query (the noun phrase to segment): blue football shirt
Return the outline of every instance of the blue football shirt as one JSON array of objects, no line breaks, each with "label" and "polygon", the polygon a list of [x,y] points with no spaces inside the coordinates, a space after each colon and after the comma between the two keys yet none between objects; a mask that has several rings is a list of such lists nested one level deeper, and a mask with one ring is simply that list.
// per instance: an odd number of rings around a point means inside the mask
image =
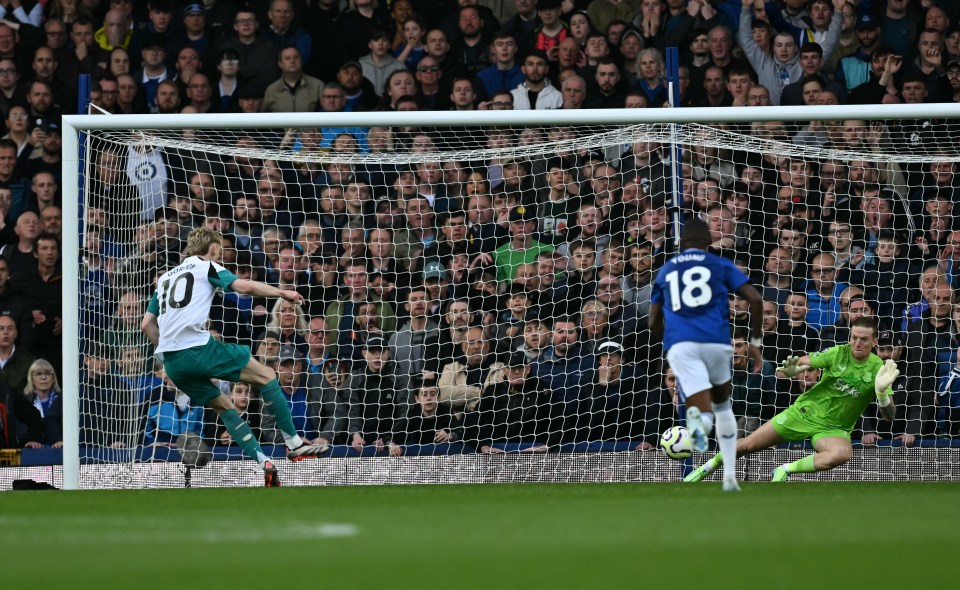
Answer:
[{"label": "blue football shirt", "polygon": [[728,295],[749,281],[748,277],[728,259],[702,250],[690,248],[674,256],[661,267],[653,286],[651,298],[652,303],[661,303],[664,315],[664,350],[668,351],[677,342],[687,342],[730,344],[731,338]]}]

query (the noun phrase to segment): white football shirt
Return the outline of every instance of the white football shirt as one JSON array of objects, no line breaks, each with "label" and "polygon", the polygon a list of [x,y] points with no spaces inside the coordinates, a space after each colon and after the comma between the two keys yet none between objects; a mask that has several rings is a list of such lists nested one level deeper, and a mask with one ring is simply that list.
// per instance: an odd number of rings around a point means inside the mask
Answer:
[{"label": "white football shirt", "polygon": [[158,287],[149,304],[148,311],[157,316],[160,334],[157,352],[174,351],[205,345],[211,336],[206,327],[214,297],[218,290],[227,291],[237,277],[217,263],[204,260],[197,256],[191,256],[175,268],[162,275],[158,281]]}]

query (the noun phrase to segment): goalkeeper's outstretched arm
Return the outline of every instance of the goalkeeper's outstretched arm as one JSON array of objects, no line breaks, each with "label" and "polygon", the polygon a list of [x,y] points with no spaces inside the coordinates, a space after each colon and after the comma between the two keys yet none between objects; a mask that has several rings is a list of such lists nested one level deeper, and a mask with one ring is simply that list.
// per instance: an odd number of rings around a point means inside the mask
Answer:
[{"label": "goalkeeper's outstretched arm", "polygon": [[781,365],[776,368],[776,372],[781,373],[787,377],[793,377],[810,369],[811,367],[811,362],[808,355],[804,355],[800,357],[792,355],[786,358]]},{"label": "goalkeeper's outstretched arm", "polygon": [[896,413],[896,409],[892,398],[893,393],[892,389],[892,385],[900,375],[900,372],[895,361],[888,359],[876,374],[875,381],[875,391],[877,399],[877,404],[883,419],[889,422],[893,422]]}]

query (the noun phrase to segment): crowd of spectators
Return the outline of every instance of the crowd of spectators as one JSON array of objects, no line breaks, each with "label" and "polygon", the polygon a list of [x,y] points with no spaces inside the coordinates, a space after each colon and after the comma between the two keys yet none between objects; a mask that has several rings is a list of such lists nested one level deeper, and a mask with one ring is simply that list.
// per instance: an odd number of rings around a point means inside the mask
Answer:
[{"label": "crowd of spectators", "polygon": [[[296,289],[307,299],[303,306],[225,294],[210,323],[215,337],[243,343],[277,370],[303,437],[401,455],[408,444],[467,442],[479,452],[497,452],[501,442],[523,442],[540,451],[564,442],[621,441],[648,450],[673,418],[676,384],[646,326],[651,279],[673,251],[676,216],[700,215],[711,225],[714,250],[735,260],[765,295],[763,363],[748,349],[744,302],[732,299],[735,411],[746,434],[818,380],[814,370],[791,381],[777,378],[772,367],[788,354],[845,343],[852,320],[870,314],[881,321],[879,355],[899,361],[903,376],[895,385],[898,419],[890,425],[868,412],[859,433],[865,443],[955,435],[960,425],[960,303],[954,294],[960,280],[956,128],[945,121],[757,123],[728,130],[801,147],[876,154],[876,159],[818,159],[713,147],[708,138],[687,147],[680,170],[684,207],[671,208],[671,152],[651,141],[523,159],[361,166],[315,157],[324,153],[434,152],[457,146],[498,148],[575,138],[580,129],[559,127],[520,130],[322,127],[267,133],[229,132],[218,140],[236,147],[233,157],[151,145],[94,143],[88,180],[81,266],[83,443],[106,446],[171,445],[186,430],[226,444],[224,429],[166,380],[138,327],[155,278],[178,263],[186,232],[201,225],[224,233],[224,265],[237,275]],[[667,103],[664,49],[680,48],[679,107],[960,102],[960,3],[938,0],[459,0],[352,0],[231,1],[1,0],[0,5],[0,419],[0,447],[61,444],[60,115],[77,112],[77,75],[91,74],[93,113],[218,113],[619,108],[662,108]],[[281,440],[248,386],[223,383],[265,444]],[[890,147],[930,156],[916,164],[892,164]],[[273,160],[253,157],[258,148],[284,149],[303,157]]]}]

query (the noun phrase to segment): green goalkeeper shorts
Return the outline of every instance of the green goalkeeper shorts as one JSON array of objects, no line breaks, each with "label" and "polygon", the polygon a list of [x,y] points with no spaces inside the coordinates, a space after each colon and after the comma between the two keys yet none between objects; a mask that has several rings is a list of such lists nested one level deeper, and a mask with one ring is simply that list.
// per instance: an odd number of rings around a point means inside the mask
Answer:
[{"label": "green goalkeeper shorts", "polygon": [[205,405],[221,394],[221,390],[210,381],[214,378],[230,381],[238,381],[242,370],[248,363],[252,353],[249,348],[235,344],[225,344],[211,337],[207,344],[178,351],[168,351],[163,353],[163,362],[166,373],[177,387],[186,394],[198,405]]},{"label": "green goalkeeper shorts", "polygon": [[851,433],[845,430],[826,427],[822,425],[815,424],[807,420],[800,408],[792,405],[772,419],[771,423],[775,431],[787,441],[792,442],[810,439],[814,446],[818,440],[825,437],[838,437],[850,439]]}]

